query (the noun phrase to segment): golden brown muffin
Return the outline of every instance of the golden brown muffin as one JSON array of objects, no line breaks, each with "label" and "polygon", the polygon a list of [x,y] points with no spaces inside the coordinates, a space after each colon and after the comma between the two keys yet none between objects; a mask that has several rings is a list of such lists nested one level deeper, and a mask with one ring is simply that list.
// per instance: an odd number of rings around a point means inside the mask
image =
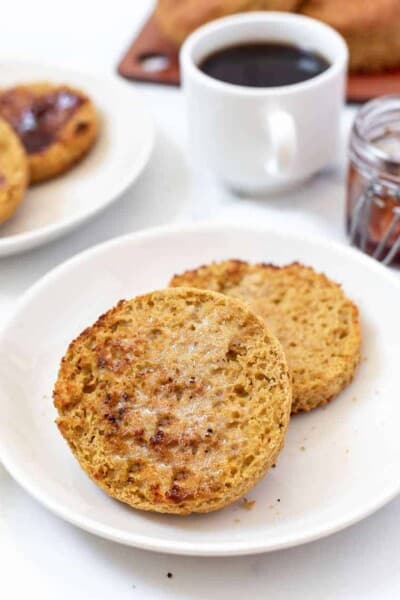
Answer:
[{"label": "golden brown muffin", "polygon": [[287,365],[281,346],[259,317],[255,316],[244,304],[220,294],[201,290],[180,288],[160,291],[119,303],[71,343],[61,365],[54,392],[54,401],[59,414],[57,424],[83,469],[107,494],[136,508],[160,512],[182,514],[213,511],[232,503],[254,486],[274,462],[282,446],[290,415],[291,389]]},{"label": "golden brown muffin", "polygon": [[345,38],[350,50],[350,70],[355,71],[377,71],[394,67],[400,65],[400,0],[306,0],[301,6],[300,13],[318,19],[330,25],[339,31]]},{"label": "golden brown muffin", "polygon": [[0,118],[0,224],[10,218],[14,213],[23,199],[28,182],[28,168],[27,157],[23,147],[19,139],[7,122]]},{"label": "golden brown muffin", "polygon": [[280,341],[284,349],[292,376],[293,392],[292,412],[307,411],[326,403],[339,393],[352,379],[359,361],[361,335],[358,309],[347,299],[339,285],[310,268],[297,263],[282,267],[264,264],[251,265],[236,259],[210,265],[173,277],[170,286],[190,286],[214,290],[246,301],[254,312],[262,317]]},{"label": "golden brown muffin", "polygon": [[155,17],[162,32],[172,41],[179,46],[191,32],[200,26],[215,19],[232,14],[250,11],[272,10],[289,11],[295,11],[300,4],[302,0],[203,0],[200,2],[197,0],[158,0],[155,12]]},{"label": "golden brown muffin", "polygon": [[48,83],[33,83],[35,84],[20,85],[0,93],[0,117],[8,121],[20,138],[27,152],[30,171],[30,182],[34,183],[52,178],[66,171],[83,158],[93,145],[98,133],[98,120],[95,109],[90,99],[82,92],[66,85],[55,85]]}]

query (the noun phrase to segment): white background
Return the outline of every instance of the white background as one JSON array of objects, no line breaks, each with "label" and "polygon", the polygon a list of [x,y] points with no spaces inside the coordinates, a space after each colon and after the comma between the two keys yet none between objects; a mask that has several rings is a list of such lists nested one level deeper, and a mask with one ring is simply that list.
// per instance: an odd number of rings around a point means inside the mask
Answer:
[{"label": "white background", "polygon": [[[85,533],[49,514],[17,486],[0,465],[0,597],[9,600],[39,597],[43,600],[139,599],[240,599],[244,598],[303,599],[392,599],[400,596],[400,499],[395,501],[362,523],[322,541],[286,551],[252,557],[221,559],[183,558],[153,554],[120,546]],[[158,130],[156,146],[149,165],[135,186],[116,204],[90,223],[68,237],[27,254],[0,260],[0,324],[4,321],[21,293],[52,267],[89,246],[120,234],[150,226],[184,219],[223,218],[264,221],[282,229],[319,233],[346,243],[343,226],[346,135],[354,113],[348,108],[343,118],[343,162],[336,168],[321,174],[294,192],[271,198],[252,200],[233,197],[190,161],[190,151],[186,136],[183,100],[179,89],[130,83],[132,94],[139,93],[155,118]],[[114,72],[117,61],[153,4],[146,0],[115,0],[108,2],[87,0],[59,2],[48,0],[4,0],[1,13],[0,62],[8,57],[55,63],[100,74]],[[166,578],[167,572],[173,572],[173,579]]]}]

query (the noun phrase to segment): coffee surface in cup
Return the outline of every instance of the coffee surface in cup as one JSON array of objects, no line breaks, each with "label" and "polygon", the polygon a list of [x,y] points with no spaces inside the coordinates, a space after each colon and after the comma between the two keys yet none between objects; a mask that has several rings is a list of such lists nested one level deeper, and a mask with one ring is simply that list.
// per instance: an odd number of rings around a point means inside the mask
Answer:
[{"label": "coffee surface in cup", "polygon": [[308,80],[326,71],[330,66],[329,61],[318,53],[291,44],[272,42],[260,42],[236,45],[220,49],[205,57],[198,66],[202,72],[213,78],[224,82],[241,86],[254,87],[274,87],[294,84]]}]

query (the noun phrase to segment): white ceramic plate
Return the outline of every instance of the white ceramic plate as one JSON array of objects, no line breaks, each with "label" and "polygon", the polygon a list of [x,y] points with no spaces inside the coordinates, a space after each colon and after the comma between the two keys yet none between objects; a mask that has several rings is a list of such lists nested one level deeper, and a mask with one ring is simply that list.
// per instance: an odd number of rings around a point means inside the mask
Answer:
[{"label": "white ceramic plate", "polygon": [[84,160],[68,172],[59,177],[28,189],[25,199],[11,220],[0,226],[0,256],[17,253],[40,245],[62,235],[96,214],[116,199],[133,183],[148,161],[153,144],[154,130],[151,118],[137,98],[136,94],[127,85],[113,78],[97,79],[89,75],[56,67],[17,62],[0,63],[0,88],[22,82],[47,81],[66,83],[81,88],[89,94],[100,111],[101,131],[96,145]]},{"label": "white ceramic plate", "polygon": [[[9,471],[22,486],[47,507],[67,520],[89,531],[116,541],[152,550],[193,555],[230,555],[262,552],[295,545],[330,534],[359,520],[383,505],[400,491],[400,439],[398,428],[400,413],[398,376],[400,351],[399,319],[400,285],[388,270],[356,251],[330,242],[278,233],[262,228],[227,225],[194,225],[156,229],[120,238],[86,251],[48,274],[25,295],[0,339],[0,457]],[[353,384],[327,407],[292,419],[285,446],[277,465],[247,497],[257,501],[251,511],[244,510],[239,503],[215,513],[184,518],[140,512],[109,498],[83,473],[56,429],[51,396],[59,362],[68,344],[79,332],[120,299],[165,286],[173,273],[213,260],[229,257],[283,263],[299,260],[325,272],[343,284],[345,291],[360,305],[364,339],[362,364]]]}]

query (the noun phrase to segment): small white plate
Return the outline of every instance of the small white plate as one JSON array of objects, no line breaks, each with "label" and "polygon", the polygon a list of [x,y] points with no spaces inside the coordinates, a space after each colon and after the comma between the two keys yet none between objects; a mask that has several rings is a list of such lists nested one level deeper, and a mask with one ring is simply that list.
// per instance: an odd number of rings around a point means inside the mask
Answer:
[{"label": "small white plate", "polygon": [[101,120],[101,128],[98,141],[86,158],[68,172],[54,179],[28,189],[25,198],[12,219],[0,226],[0,256],[14,254],[37,246],[56,238],[73,229],[103,209],[121,195],[136,179],[148,161],[153,146],[154,128],[151,118],[134,93],[127,85],[113,78],[97,79],[93,76],[57,67],[17,62],[0,63],[0,88],[23,82],[44,81],[69,84],[78,87],[89,94],[99,111]]},{"label": "small white plate", "polygon": [[[152,550],[193,555],[229,555],[263,552],[291,546],[328,535],[358,521],[386,503],[400,491],[399,383],[400,332],[399,328],[400,284],[387,269],[355,250],[327,241],[274,232],[262,227],[201,224],[152,230],[120,238],[86,251],[48,274],[25,295],[0,338],[0,456],[6,468],[25,489],[55,513],[86,530],[119,542]],[[109,498],[83,473],[54,424],[55,415],[51,395],[60,359],[69,343],[79,332],[120,299],[166,286],[172,274],[209,261],[229,257],[280,263],[298,260],[311,265],[343,284],[345,292],[360,306],[363,331],[363,360],[353,384],[325,408],[292,418],[285,446],[276,466],[247,497],[256,502],[252,510],[244,510],[239,503],[216,513],[186,517],[153,514],[137,511]]]}]

